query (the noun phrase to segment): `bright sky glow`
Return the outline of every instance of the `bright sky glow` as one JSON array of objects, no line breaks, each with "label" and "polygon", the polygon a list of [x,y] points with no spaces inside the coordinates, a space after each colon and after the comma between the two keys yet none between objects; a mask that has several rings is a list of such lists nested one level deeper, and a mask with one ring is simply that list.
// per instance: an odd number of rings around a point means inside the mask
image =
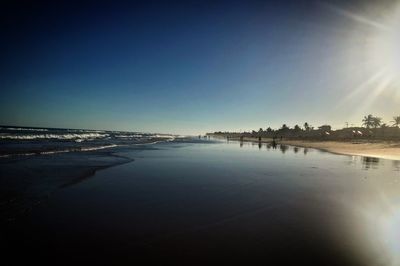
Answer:
[{"label": "bright sky glow", "polygon": [[[369,15],[365,15],[331,6],[326,6],[339,15],[349,19],[358,24],[355,28],[361,32],[356,34],[352,37],[354,42],[360,44],[357,46],[351,46],[350,51],[351,56],[361,54],[364,58],[360,61],[355,60],[350,63],[363,69],[370,74],[365,74],[365,79],[361,81],[359,85],[349,89],[349,93],[338,104],[338,108],[342,108],[356,99],[360,99],[359,103],[354,106],[354,113],[365,112],[374,108],[375,103],[384,99],[398,103],[400,102],[400,34],[398,30],[400,25],[400,4],[392,5],[388,6],[384,4],[370,9]],[[391,108],[384,108],[383,105],[379,105],[382,113],[386,113]]]}]

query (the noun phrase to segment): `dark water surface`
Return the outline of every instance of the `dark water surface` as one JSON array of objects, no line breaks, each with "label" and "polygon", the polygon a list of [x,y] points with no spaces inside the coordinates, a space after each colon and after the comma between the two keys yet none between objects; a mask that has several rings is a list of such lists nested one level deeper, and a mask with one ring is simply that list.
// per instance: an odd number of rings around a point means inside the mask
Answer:
[{"label": "dark water surface", "polygon": [[33,208],[28,214],[5,225],[2,232],[6,254],[17,251],[23,257],[27,255],[32,262],[39,259],[41,263],[70,264],[96,263],[105,264],[138,264],[154,262],[172,263],[188,265],[210,263],[251,263],[273,265],[400,265],[400,164],[395,161],[336,155],[311,149],[277,146],[216,142],[186,143],[182,141],[153,144],[151,149],[121,150],[118,154],[133,161],[99,171],[93,177],[55,191],[49,198]]}]

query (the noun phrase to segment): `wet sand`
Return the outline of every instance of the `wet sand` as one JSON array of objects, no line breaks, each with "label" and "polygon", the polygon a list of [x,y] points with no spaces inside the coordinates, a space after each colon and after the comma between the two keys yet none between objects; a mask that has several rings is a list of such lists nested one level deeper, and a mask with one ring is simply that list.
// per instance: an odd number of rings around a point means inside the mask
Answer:
[{"label": "wet sand", "polygon": [[133,161],[131,158],[119,155],[110,151],[95,151],[97,152],[75,153],[77,152],[47,155],[27,156],[3,158],[0,159],[0,224],[11,222],[31,211],[36,205],[40,204],[49,197],[58,189],[75,185],[95,175],[97,171]]},{"label": "wet sand", "polygon": [[292,140],[285,140],[281,142],[284,144],[303,147],[319,149],[333,153],[339,154],[360,156],[364,156],[380,158],[394,160],[400,160],[400,142],[384,142],[386,141],[377,142],[349,141],[350,142],[330,141],[314,141]]},{"label": "wet sand", "polygon": [[[243,145],[235,141],[228,143],[174,143],[156,144],[155,148],[132,153],[125,150],[124,155],[136,161],[97,171],[94,177],[56,191],[44,203],[37,206],[25,217],[8,224],[1,233],[0,244],[3,240],[6,254],[18,252],[27,256],[33,261],[71,265],[84,263],[119,264],[155,263],[180,265],[229,264],[298,265],[396,265],[391,262],[398,262],[386,245],[388,238],[376,226],[378,221],[370,219],[386,217],[389,203],[397,204],[399,167],[386,160],[367,161],[314,150],[280,145],[276,148],[266,145],[254,145],[249,142]],[[384,191],[385,199],[379,198]]]},{"label": "wet sand", "polygon": [[[283,139],[282,141],[278,139],[277,143],[308,148],[312,148],[321,150],[337,154],[360,156],[372,157],[393,160],[400,160],[400,141],[371,141],[363,140],[341,141],[327,141],[297,140],[293,140]],[[258,138],[247,137],[242,140],[244,141],[255,142],[259,142]],[[268,143],[272,142],[272,138],[262,138],[261,143]],[[239,140],[239,138],[232,138],[231,140]]]}]

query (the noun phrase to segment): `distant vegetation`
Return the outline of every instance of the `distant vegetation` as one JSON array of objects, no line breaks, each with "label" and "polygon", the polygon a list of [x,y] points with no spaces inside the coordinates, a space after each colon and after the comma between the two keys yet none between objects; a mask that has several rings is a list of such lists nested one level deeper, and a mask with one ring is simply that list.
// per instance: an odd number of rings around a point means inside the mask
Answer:
[{"label": "distant vegetation", "polygon": [[291,127],[284,123],[279,129],[273,129],[269,126],[264,129],[262,128],[256,130],[240,132],[215,132],[210,134],[216,135],[236,137],[253,137],[278,138],[282,137],[289,138],[298,138],[313,139],[313,138],[330,140],[341,139],[367,138],[368,139],[400,139],[400,116],[394,116],[392,122],[391,120],[388,124],[383,122],[382,118],[369,114],[362,119],[362,126],[351,126],[350,128],[346,122],[347,126],[341,129],[333,130],[330,125],[325,124],[315,128],[307,122],[305,122],[302,127],[297,124]]},{"label": "distant vegetation", "polygon": [[368,116],[364,116],[364,120],[363,118],[362,123],[366,128],[372,128],[370,127],[377,128],[381,126],[382,118],[376,117],[370,114]]}]

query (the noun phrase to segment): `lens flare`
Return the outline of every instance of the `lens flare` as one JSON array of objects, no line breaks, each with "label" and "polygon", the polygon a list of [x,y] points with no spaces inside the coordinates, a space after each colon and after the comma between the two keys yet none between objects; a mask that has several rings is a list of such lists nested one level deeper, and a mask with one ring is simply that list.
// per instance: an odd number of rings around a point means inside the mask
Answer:
[{"label": "lens flare", "polygon": [[[400,265],[400,203],[399,198],[396,194],[398,190],[396,189],[390,192],[386,191],[380,191],[375,188],[370,188],[373,192],[374,196],[369,196],[363,200],[363,204],[354,206],[354,210],[362,214],[362,219],[358,220],[356,227],[361,229],[360,233],[361,239],[360,244],[366,252],[368,260],[375,260],[373,265],[382,265],[393,266]],[[372,183],[371,186],[379,186],[378,184]]]},{"label": "lens flare", "polygon": [[397,8],[386,21],[387,28],[383,30],[376,31],[370,41],[369,52],[369,56],[373,59],[371,61],[375,68],[383,68],[387,69],[387,75],[391,78],[393,82],[398,82],[400,75],[400,34],[399,30],[400,22],[400,8]]},{"label": "lens flare", "polygon": [[400,3],[390,5],[382,5],[378,8],[369,10],[368,15],[364,15],[360,10],[353,12],[329,5],[324,5],[336,14],[349,20],[353,21],[355,31],[351,31],[349,53],[351,55],[357,55],[350,64],[354,64],[354,69],[365,69],[365,75],[358,85],[352,88],[348,88],[349,93],[343,96],[342,101],[338,103],[336,108],[340,108],[351,102],[361,102],[353,109],[359,111],[369,111],[371,106],[380,96],[384,95],[400,104]]}]

